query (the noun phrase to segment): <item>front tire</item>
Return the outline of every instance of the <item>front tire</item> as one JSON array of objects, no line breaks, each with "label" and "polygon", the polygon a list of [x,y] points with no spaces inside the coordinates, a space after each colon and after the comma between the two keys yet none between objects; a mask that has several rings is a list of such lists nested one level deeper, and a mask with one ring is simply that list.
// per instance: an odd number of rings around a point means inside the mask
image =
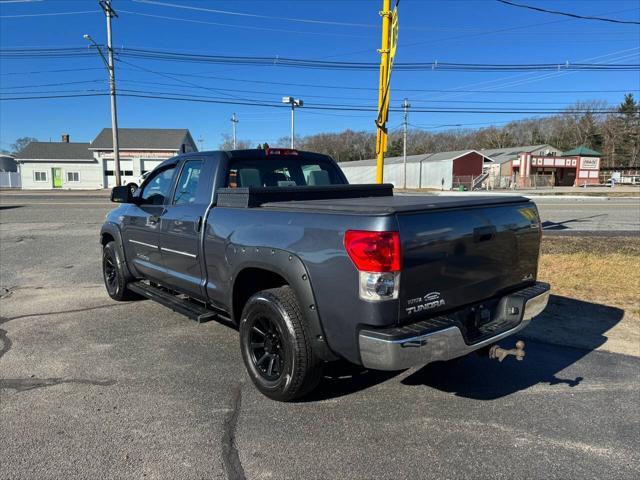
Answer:
[{"label": "front tire", "polygon": [[136,298],[135,294],[127,289],[127,283],[131,280],[125,269],[123,262],[118,252],[115,242],[111,241],[104,246],[102,259],[103,277],[108,294],[113,299],[119,301],[124,301]]},{"label": "front tire", "polygon": [[245,305],[239,326],[241,350],[246,369],[251,379],[260,392],[272,399],[280,401],[289,401],[297,399],[307,394],[317,386],[322,377],[322,361],[316,357],[312,349],[309,333],[305,325],[303,315],[294,293],[289,286],[260,291],[251,297]]},{"label": "front tire", "polygon": [[138,188],[138,185],[134,183],[131,183],[127,185],[132,195],[135,193]]}]

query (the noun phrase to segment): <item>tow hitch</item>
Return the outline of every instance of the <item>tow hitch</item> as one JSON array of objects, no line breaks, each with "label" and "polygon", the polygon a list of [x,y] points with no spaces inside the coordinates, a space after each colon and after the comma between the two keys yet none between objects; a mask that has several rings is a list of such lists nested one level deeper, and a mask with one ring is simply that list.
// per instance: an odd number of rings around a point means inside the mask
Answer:
[{"label": "tow hitch", "polygon": [[525,343],[521,340],[516,342],[515,348],[509,349],[503,349],[497,344],[492,346],[489,350],[489,359],[496,359],[501,362],[509,355],[515,356],[516,360],[521,361],[524,359],[525,353],[524,349]]}]

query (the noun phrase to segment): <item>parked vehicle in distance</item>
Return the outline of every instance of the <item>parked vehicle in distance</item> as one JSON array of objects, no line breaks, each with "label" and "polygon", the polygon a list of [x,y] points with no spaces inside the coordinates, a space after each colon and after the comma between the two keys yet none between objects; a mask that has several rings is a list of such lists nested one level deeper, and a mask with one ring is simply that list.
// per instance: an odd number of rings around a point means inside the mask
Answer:
[{"label": "parked vehicle in distance", "polygon": [[134,194],[126,187],[114,187],[111,200],[123,204],[109,213],[100,233],[104,279],[109,296],[118,301],[137,296],[149,297],[196,320],[223,319],[238,325],[242,356],[249,375],[256,387],[270,398],[285,401],[301,397],[317,387],[325,362],[341,359],[372,369],[395,370],[455,358],[489,346],[525,327],[547,304],[550,285],[536,281],[541,233],[537,209],[529,199],[516,196],[393,196],[392,185],[350,185],[336,163],[326,155],[277,148],[273,149],[189,153],[165,161],[151,172]]},{"label": "parked vehicle in distance", "polygon": [[148,176],[151,172],[152,171],[148,171],[143,173],[133,182],[131,182],[126,185],[133,195],[135,192]]}]

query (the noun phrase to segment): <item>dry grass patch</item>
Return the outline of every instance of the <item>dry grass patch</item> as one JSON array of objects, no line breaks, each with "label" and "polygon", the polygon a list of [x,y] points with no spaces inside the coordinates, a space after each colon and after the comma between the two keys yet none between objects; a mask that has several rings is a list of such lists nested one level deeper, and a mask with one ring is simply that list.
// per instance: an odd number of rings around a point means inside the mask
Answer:
[{"label": "dry grass patch", "polygon": [[599,255],[592,253],[577,252],[579,253],[543,254],[541,258],[539,276],[541,280],[549,282],[552,286],[554,294],[623,308],[640,317],[640,307],[638,303],[640,296],[640,256],[620,253],[614,253]]},{"label": "dry grass patch", "polygon": [[[553,295],[566,297],[566,301],[556,297],[547,314],[540,317],[540,325],[531,329],[534,337],[553,342],[587,348],[601,348],[605,350],[640,356],[640,237],[547,237],[543,239],[538,279],[551,283]],[[614,311],[620,312],[613,321]]]}]

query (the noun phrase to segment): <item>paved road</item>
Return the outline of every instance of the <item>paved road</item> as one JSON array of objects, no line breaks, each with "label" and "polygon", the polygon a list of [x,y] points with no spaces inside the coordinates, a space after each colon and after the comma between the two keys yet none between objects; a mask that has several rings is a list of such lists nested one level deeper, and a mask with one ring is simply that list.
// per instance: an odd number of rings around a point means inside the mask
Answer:
[{"label": "paved road", "polygon": [[[639,359],[590,349],[577,349],[527,341],[527,358],[522,364],[507,360],[501,365],[475,356],[398,373],[363,372],[333,365],[315,398],[287,405],[270,401],[255,391],[244,373],[235,330],[216,321],[199,325],[149,301],[117,303],[108,299],[101,282],[97,230],[110,206],[100,199],[44,201],[40,198],[4,199],[0,204],[0,286],[4,288],[0,302],[0,477],[13,479],[82,478],[332,478],[602,478],[631,479],[640,477],[640,402]],[[611,324],[619,319],[620,311],[610,308],[603,318],[602,343]],[[561,321],[557,313],[536,321]]]},{"label": "paved road", "polygon": [[545,232],[550,233],[596,233],[605,234],[613,232],[632,234],[640,234],[640,197],[632,198],[612,198],[592,197],[574,199],[565,197],[538,197],[533,199],[539,208]]}]

